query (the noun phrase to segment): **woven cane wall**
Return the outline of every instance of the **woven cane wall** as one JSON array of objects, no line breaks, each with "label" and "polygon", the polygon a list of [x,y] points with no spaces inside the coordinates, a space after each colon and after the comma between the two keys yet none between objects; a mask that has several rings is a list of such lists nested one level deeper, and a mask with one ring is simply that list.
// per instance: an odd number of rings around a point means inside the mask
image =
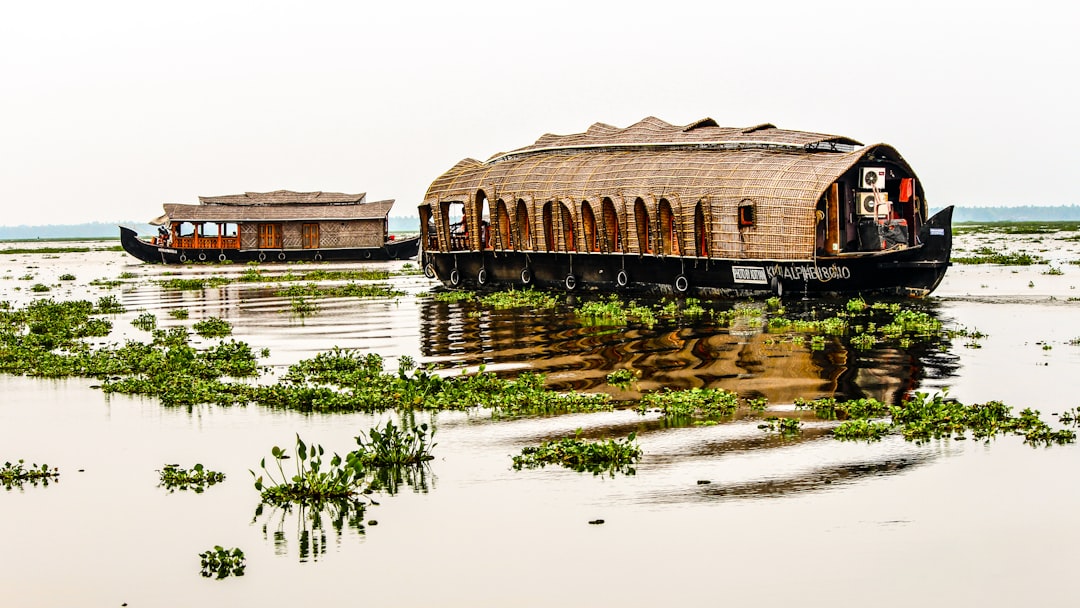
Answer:
[{"label": "woven cane wall", "polygon": [[[694,214],[698,200],[707,204],[710,257],[782,259],[805,259],[814,255],[815,204],[825,188],[868,153],[868,148],[845,153],[774,149],[715,150],[667,149],[663,150],[600,150],[584,152],[546,152],[485,165],[464,161],[432,184],[425,201],[436,211],[440,200],[472,201],[476,191],[495,192],[506,201],[528,196],[535,201],[530,222],[537,247],[543,250],[541,211],[544,202],[565,203],[577,224],[582,201],[600,201],[604,196],[623,203],[616,206],[620,223],[625,222],[624,241],[627,251],[641,252],[633,202],[639,197],[645,202],[654,252],[659,251],[658,203],[662,197],[672,204],[679,236],[678,249],[685,255],[695,253]],[[753,204],[755,219],[753,227],[738,227],[738,205]],[[582,229],[574,224],[578,251],[584,250]],[[560,213],[554,212],[552,228],[562,230]],[[888,146],[877,146],[883,151],[902,161]],[[555,239],[559,250],[566,250],[561,237]]]}]

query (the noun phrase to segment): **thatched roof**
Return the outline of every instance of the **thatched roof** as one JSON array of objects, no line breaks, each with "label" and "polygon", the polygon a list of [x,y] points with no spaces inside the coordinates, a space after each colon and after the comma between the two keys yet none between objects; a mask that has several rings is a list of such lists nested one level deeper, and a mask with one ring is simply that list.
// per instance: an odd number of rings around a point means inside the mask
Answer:
[{"label": "thatched roof", "polygon": [[286,190],[279,190],[265,193],[249,192],[240,194],[217,196],[199,196],[200,203],[204,205],[235,205],[248,206],[271,205],[317,205],[340,204],[361,204],[365,202],[366,193],[352,194],[329,192],[298,192]]},{"label": "thatched roof", "polygon": [[[431,184],[423,201],[439,216],[438,201],[472,202],[481,190],[491,202],[501,199],[511,205],[516,198],[534,204],[560,200],[575,210],[584,200],[598,206],[600,197],[612,197],[621,215],[629,211],[637,197],[652,206],[661,198],[668,199],[685,221],[700,200],[713,210],[718,238],[730,232],[725,222],[732,221],[741,202],[751,201],[757,206],[758,220],[753,234],[744,239],[735,228],[733,246],[762,258],[785,259],[813,255],[814,208],[828,187],[862,160],[887,159],[914,177],[914,173],[895,149],[881,143],[859,149],[860,142],[846,137],[780,129],[769,123],[743,128],[722,128],[708,118],[680,127],[649,117],[623,130],[599,122],[584,133],[563,136],[543,135],[534,144],[492,157],[486,163],[465,158]],[[916,194],[924,201],[921,185],[916,182]]]},{"label": "thatched roof", "polygon": [[207,222],[225,222],[234,223],[256,221],[333,221],[385,219],[394,203],[393,199],[375,202],[346,204],[342,203],[323,204],[278,202],[270,204],[250,204],[246,205],[230,204],[164,204],[165,215],[172,221]]},{"label": "thatched roof", "polygon": [[543,151],[616,147],[683,147],[687,146],[729,148],[753,146],[764,147],[805,147],[826,144],[834,144],[849,151],[862,143],[846,137],[798,131],[782,130],[769,123],[740,128],[719,127],[713,119],[705,118],[684,126],[676,126],[654,117],[648,117],[623,130],[603,123],[595,123],[584,133],[568,135],[544,134],[532,145],[492,157],[489,162],[502,158]]}]

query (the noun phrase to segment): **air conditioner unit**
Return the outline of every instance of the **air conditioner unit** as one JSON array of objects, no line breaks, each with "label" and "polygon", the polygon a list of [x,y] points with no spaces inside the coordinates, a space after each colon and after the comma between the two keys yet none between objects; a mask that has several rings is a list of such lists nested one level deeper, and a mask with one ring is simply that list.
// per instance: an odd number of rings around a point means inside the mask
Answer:
[{"label": "air conditioner unit", "polygon": [[885,187],[885,180],[886,172],[884,168],[880,167],[861,167],[859,188],[870,190],[876,188],[883,191]]},{"label": "air conditioner unit", "polygon": [[878,192],[875,199],[875,192],[856,192],[856,210],[858,215],[863,216],[888,216],[891,209],[887,194],[883,192]]}]

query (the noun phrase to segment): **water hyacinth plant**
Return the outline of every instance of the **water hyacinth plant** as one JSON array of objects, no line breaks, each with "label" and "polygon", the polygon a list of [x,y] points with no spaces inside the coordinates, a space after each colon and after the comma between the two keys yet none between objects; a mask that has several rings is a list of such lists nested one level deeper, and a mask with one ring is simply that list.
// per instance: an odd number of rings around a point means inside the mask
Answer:
[{"label": "water hyacinth plant", "polygon": [[21,488],[27,481],[32,485],[41,484],[46,487],[51,480],[56,481],[59,477],[59,471],[57,467],[51,468],[46,464],[38,465],[33,463],[28,469],[23,458],[14,463],[6,461],[0,469],[0,482],[7,491],[13,488]]},{"label": "water hyacinth plant", "polygon": [[581,429],[578,429],[574,437],[542,442],[540,446],[529,446],[522,449],[520,454],[513,457],[513,466],[514,470],[543,467],[549,464],[555,464],[579,472],[590,472],[596,475],[607,473],[613,477],[617,473],[632,475],[636,472],[634,466],[642,455],[642,451],[635,441],[637,433],[632,433],[624,440],[611,439],[600,441],[588,441],[581,438]]},{"label": "water hyacinth plant", "polygon": [[[260,493],[263,502],[271,504],[286,504],[317,505],[325,501],[357,498],[364,488],[366,469],[358,452],[352,452],[343,459],[335,453],[324,463],[325,449],[316,443],[308,446],[297,433],[294,456],[289,456],[282,448],[275,446],[271,450],[276,474],[267,468],[265,457],[260,464],[263,474],[257,475],[254,471],[250,471],[254,479],[254,486]],[[292,474],[286,473],[284,460],[293,459]]]},{"label": "water hyacinth plant", "polygon": [[207,469],[201,463],[197,463],[189,470],[183,468],[176,464],[167,464],[159,471],[160,477],[159,486],[167,488],[171,492],[178,490],[192,490],[196,493],[202,493],[208,487],[224,481],[225,474]]},{"label": "water hyacinth plant", "polygon": [[242,550],[238,548],[226,549],[221,546],[216,546],[199,554],[201,566],[201,575],[208,578],[212,577],[223,579],[229,576],[243,576],[246,565],[246,559]]}]

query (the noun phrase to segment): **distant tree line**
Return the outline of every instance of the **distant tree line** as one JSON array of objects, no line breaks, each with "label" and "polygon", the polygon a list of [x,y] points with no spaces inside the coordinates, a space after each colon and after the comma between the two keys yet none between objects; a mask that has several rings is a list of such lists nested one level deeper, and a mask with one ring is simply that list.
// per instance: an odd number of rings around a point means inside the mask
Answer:
[{"label": "distant tree line", "polygon": [[[1018,206],[968,207],[957,206],[954,211],[953,222],[994,222],[1017,221],[1075,221],[1080,220],[1080,206],[1076,205],[1045,206],[1026,205]],[[931,214],[938,210],[931,209]]]}]

